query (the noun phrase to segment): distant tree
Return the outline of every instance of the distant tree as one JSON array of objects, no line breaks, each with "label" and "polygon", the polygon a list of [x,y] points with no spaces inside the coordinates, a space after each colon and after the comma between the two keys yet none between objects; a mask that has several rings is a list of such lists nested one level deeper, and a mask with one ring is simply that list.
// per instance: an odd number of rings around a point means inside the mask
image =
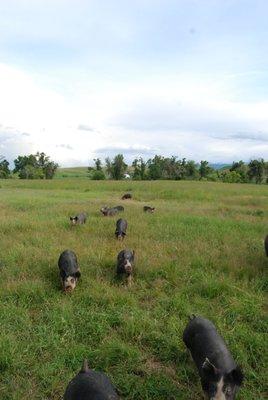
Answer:
[{"label": "distant tree", "polygon": [[108,158],[105,159],[107,171],[109,175],[112,179],[118,180],[123,179],[125,173],[127,168],[127,164],[125,164],[123,155],[121,154],[119,154],[115,156],[113,160],[111,160]]},{"label": "distant tree", "polygon": [[105,180],[106,178],[105,174],[102,167],[102,163],[100,159],[98,158],[96,159],[94,159],[95,167],[88,167],[89,177],[90,179],[95,180]]},{"label": "distant tree", "polygon": [[138,180],[142,180],[146,179],[146,162],[140,157],[139,159],[135,159],[132,164],[133,169],[134,167],[133,179]]},{"label": "distant tree", "polygon": [[227,169],[220,172],[219,175],[220,180],[221,180],[226,183],[238,183],[243,182],[242,179],[241,174],[234,170],[232,171]]},{"label": "distant tree", "polygon": [[22,179],[44,179],[45,177],[43,170],[41,168],[35,167],[31,165],[25,165],[25,167],[19,171],[19,178]]},{"label": "distant tree", "polygon": [[202,160],[200,163],[199,171],[200,177],[200,179],[207,178],[210,173],[212,172],[212,168],[208,166],[210,165],[209,164],[208,161]]},{"label": "distant tree", "polygon": [[0,179],[8,179],[6,178],[10,177],[10,172],[11,172],[9,168],[9,162],[2,156],[0,156]]},{"label": "distant tree", "polygon": [[31,154],[28,156],[18,156],[14,161],[15,168],[14,168],[13,172],[18,174],[20,179],[52,179],[54,176],[58,167],[58,164],[51,160],[49,156],[48,156],[43,152],[40,153],[38,151],[35,155]]},{"label": "distant tree", "polygon": [[98,158],[96,159],[94,159],[95,164],[95,168],[97,171],[101,171],[102,169],[102,163],[100,159]]},{"label": "distant tree", "polygon": [[256,183],[258,184],[262,183],[265,173],[265,163],[263,159],[258,159],[260,160],[254,159],[256,160],[251,160],[249,164],[248,165],[248,176],[250,181],[255,180]]},{"label": "distant tree", "polygon": [[241,160],[238,162],[233,162],[233,163],[230,169],[230,172],[235,172],[240,175],[240,179],[239,182],[247,182],[248,178],[247,173],[248,168],[246,164]]},{"label": "distant tree", "polygon": [[190,179],[197,179],[198,177],[198,171],[197,164],[192,160],[188,160],[186,163],[185,167],[186,171],[186,177]]},{"label": "distant tree", "polygon": [[147,160],[148,174],[149,179],[155,180],[163,178],[163,175],[165,160],[163,156],[155,155],[156,156],[152,159]]}]

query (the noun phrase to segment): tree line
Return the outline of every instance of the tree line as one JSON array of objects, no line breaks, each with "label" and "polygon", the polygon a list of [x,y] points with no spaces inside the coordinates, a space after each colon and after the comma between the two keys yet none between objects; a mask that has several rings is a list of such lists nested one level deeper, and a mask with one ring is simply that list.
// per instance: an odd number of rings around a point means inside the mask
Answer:
[{"label": "tree line", "polygon": [[146,161],[142,158],[137,158],[133,161],[131,166],[126,165],[123,154],[118,154],[112,160],[106,157],[104,166],[99,158],[94,159],[95,167],[88,167],[89,177],[94,180],[112,179],[117,180],[122,180],[127,172],[133,180],[197,180],[220,181],[230,183],[249,183],[254,182],[259,184],[264,183],[268,183],[268,162],[265,162],[264,159],[254,159],[247,163],[241,161],[237,162],[233,162],[231,166],[218,170],[212,168],[207,160],[201,160],[199,164],[192,160],[186,160],[186,158],[179,159],[175,156],[169,157],[164,157],[160,155],[156,155]]},{"label": "tree line", "polygon": [[[218,170],[214,169],[207,160],[201,160],[200,163],[184,158],[180,159],[174,156],[170,157],[164,157],[160,155],[156,155],[146,161],[142,157],[134,159],[130,166],[127,165],[122,154],[118,154],[112,159],[106,158],[104,163],[98,158],[94,160],[94,167],[88,166],[89,178],[95,180],[113,179],[118,180],[124,179],[126,172],[132,180],[198,180],[219,181],[231,183],[247,183],[254,182],[258,184],[264,183],[268,184],[268,162],[263,159],[254,159],[247,163],[242,161],[234,162],[229,167]],[[0,156],[0,178],[5,179],[17,176],[21,179],[52,179],[57,171],[59,165],[43,152],[38,152],[34,154],[19,156],[14,160],[14,170],[10,169],[9,163],[5,158]]]},{"label": "tree line", "polygon": [[17,175],[21,179],[52,179],[57,171],[58,164],[53,161],[43,152],[34,154],[26,155],[22,156],[18,156],[14,161],[14,168],[12,171],[9,166],[9,162],[2,156],[0,156],[0,178],[5,179],[10,178]]}]

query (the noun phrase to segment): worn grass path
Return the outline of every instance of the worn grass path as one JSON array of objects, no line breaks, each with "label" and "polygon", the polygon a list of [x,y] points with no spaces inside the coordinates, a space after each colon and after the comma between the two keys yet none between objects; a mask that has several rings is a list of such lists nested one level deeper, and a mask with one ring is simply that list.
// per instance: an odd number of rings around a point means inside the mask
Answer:
[{"label": "worn grass path", "polygon": [[[268,259],[264,256],[263,239],[268,232],[268,186],[189,182],[92,182],[86,179],[60,180],[50,181],[0,181],[0,269],[0,400],[60,400],[68,382],[79,369],[82,359],[88,357],[91,367],[106,371],[119,390],[123,399],[142,400],[196,400],[201,398],[201,389],[195,368],[182,343],[182,334],[189,314],[194,313],[210,318],[219,328],[238,363],[242,365],[246,376],[246,382],[238,398],[245,400],[265,399],[267,388],[267,315],[265,311]],[[136,267],[135,284],[128,290],[115,277],[115,261],[122,244],[116,242],[114,235],[116,217],[103,218],[98,210],[105,204],[112,205],[123,204],[129,225],[128,233],[123,246],[136,250]],[[81,266],[82,278],[73,295],[63,295],[60,289],[57,262],[60,253],[67,248],[76,251]],[[71,228],[68,219],[69,215],[86,210],[89,215],[87,225]],[[128,189],[133,189],[133,200],[122,202],[119,197]],[[156,206],[157,210],[154,215],[143,214],[142,207],[146,204]]]}]

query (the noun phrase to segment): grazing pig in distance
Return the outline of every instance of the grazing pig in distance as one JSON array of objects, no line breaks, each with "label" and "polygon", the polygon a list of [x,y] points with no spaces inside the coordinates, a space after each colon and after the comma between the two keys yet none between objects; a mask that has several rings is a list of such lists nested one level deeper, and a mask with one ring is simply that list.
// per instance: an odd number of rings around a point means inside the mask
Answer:
[{"label": "grazing pig in distance", "polygon": [[155,211],[155,207],[145,206],[143,208],[144,212],[148,212],[153,213]]},{"label": "grazing pig in distance", "polygon": [[130,250],[124,250],[120,251],[117,257],[117,275],[126,274],[127,280],[127,284],[130,285],[132,281],[133,269],[134,265],[134,256],[135,252]]},{"label": "grazing pig in distance", "polygon": [[116,206],[112,208],[119,210],[117,211],[124,211],[124,207],[119,205],[120,206]]},{"label": "grazing pig in distance", "polygon": [[70,220],[72,225],[85,224],[87,218],[87,214],[85,213],[79,213],[78,215],[74,216],[75,217],[70,216]]},{"label": "grazing pig in distance", "polygon": [[240,368],[236,364],[222,337],[220,336],[212,322],[201,317],[192,316],[183,334],[183,340],[185,344],[190,351],[193,359],[198,369],[201,380],[202,388],[210,400],[234,400],[239,389],[243,381],[243,374]]},{"label": "grazing pig in distance", "polygon": [[113,216],[117,214],[119,210],[116,208],[108,208],[106,205],[104,208],[103,206],[100,210],[104,216]]},{"label": "grazing pig in distance", "polygon": [[132,194],[131,193],[127,193],[122,196],[122,200],[129,199],[133,198],[132,197]]},{"label": "grazing pig in distance", "polygon": [[123,240],[126,234],[127,226],[127,221],[125,219],[121,219],[121,217],[116,223],[116,227],[115,234],[118,240]]},{"label": "grazing pig in distance", "polygon": [[83,364],[82,368],[78,374],[70,381],[65,392],[63,400],[119,400],[119,397],[116,391],[109,378],[104,373],[96,371],[89,369],[86,359]]},{"label": "grazing pig in distance", "polygon": [[267,235],[264,242],[265,250],[267,258],[268,256],[268,235]]},{"label": "grazing pig in distance", "polygon": [[73,291],[76,286],[77,282],[81,275],[76,255],[73,251],[69,250],[64,250],[66,251],[62,252],[60,256],[58,261],[58,265],[60,272],[60,276],[62,281],[63,289],[65,292],[69,292]]}]

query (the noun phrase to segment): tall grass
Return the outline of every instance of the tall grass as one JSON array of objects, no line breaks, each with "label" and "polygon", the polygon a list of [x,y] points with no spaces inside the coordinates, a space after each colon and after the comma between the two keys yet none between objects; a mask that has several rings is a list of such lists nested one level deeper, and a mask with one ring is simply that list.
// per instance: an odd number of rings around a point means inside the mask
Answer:
[{"label": "tall grass", "polygon": [[[245,385],[238,398],[246,400],[265,399],[265,388],[267,351],[267,315],[264,308],[267,285],[267,260],[264,255],[263,239],[267,232],[268,207],[266,186],[189,182],[95,182],[85,179],[65,179],[49,181],[23,181],[17,180],[1,181],[0,198],[0,267],[1,271],[0,290],[0,398],[6,400],[57,400],[61,399],[68,382],[80,367],[82,359],[88,357],[91,367],[106,371],[125,399],[146,400],[199,399],[202,393],[196,370],[182,342],[182,334],[189,314],[194,313],[212,319],[227,342],[237,362],[242,365],[246,375]],[[68,247],[77,253],[83,277],[73,295],[63,295],[60,288],[57,263],[59,254]],[[116,257],[122,246],[136,250],[136,272],[133,286],[127,289],[115,276]],[[105,205],[125,205],[124,215],[130,225],[124,244],[116,242],[114,235],[116,217],[103,218],[98,210]],[[68,216],[81,211],[87,211],[89,215],[87,225],[70,228]],[[156,206],[157,212],[153,215],[143,214],[142,207],[146,204]],[[124,202],[120,200],[121,194],[129,190],[133,191],[133,200]]]}]

